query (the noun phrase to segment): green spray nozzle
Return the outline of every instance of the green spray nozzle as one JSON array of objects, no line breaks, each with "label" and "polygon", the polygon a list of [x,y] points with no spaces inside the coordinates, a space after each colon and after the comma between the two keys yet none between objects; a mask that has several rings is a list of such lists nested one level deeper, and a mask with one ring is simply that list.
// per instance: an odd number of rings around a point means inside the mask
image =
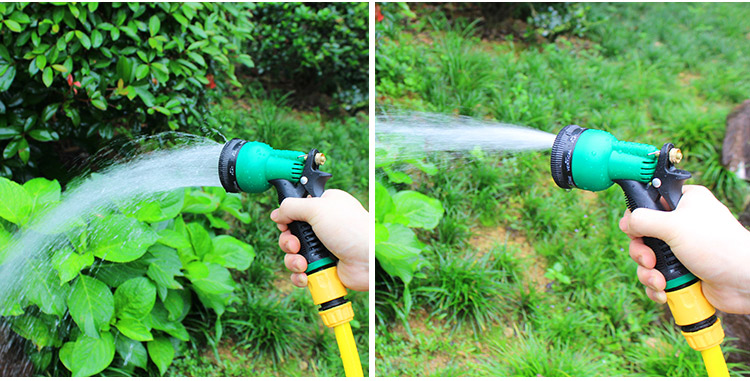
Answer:
[{"label": "green spray nozzle", "polygon": [[281,179],[287,180],[295,183],[300,180],[306,156],[304,152],[285,150],[276,150],[267,144],[259,142],[249,142],[239,139],[233,139],[225,144],[219,159],[219,176],[222,184],[227,191],[234,192],[260,193],[271,187],[270,180]]},{"label": "green spray nozzle", "polygon": [[563,188],[578,188],[593,191],[599,191],[609,188],[617,180],[632,180],[648,183],[653,177],[657,162],[659,149],[651,145],[617,140],[612,134],[600,130],[588,129],[575,125],[570,125],[563,128],[557,136],[551,151],[551,165],[552,175],[557,185]]}]

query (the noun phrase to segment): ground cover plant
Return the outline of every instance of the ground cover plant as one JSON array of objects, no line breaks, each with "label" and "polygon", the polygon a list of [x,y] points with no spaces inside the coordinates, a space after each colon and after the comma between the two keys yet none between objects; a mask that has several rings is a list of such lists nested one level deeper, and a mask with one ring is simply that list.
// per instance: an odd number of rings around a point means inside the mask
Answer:
[{"label": "ground cover plant", "polygon": [[[279,149],[308,150],[315,147],[329,156],[324,169],[334,175],[328,186],[346,190],[368,206],[367,114],[340,114],[309,108],[302,112],[287,105],[287,88],[266,78],[262,85],[252,76],[233,74],[262,61],[269,65],[272,59],[258,51],[252,58],[243,51],[253,25],[254,4],[163,3],[147,4],[36,4],[8,3],[0,6],[0,109],[0,139],[5,155],[0,164],[0,251],[12,244],[13,234],[27,229],[33,218],[50,209],[85,173],[94,176],[109,163],[191,140],[183,131],[223,143],[224,137],[263,141]],[[0,304],[1,369],[5,371],[8,351],[19,355],[19,367],[43,376],[96,375],[118,376],[315,375],[334,376],[344,374],[334,335],[320,320],[307,290],[292,287],[278,244],[278,233],[268,214],[279,204],[274,191],[254,195],[228,194],[221,188],[206,187],[174,190],[134,204],[115,202],[109,210],[73,227],[57,249],[41,255],[33,273],[18,277],[31,291]],[[356,316],[352,324],[366,375],[368,363],[368,294],[350,292]],[[362,12],[338,16],[353,26]],[[353,35],[337,36],[344,45]],[[146,138],[142,135],[178,130]]]},{"label": "ground cover plant", "polygon": [[[414,375],[511,376],[693,376],[705,374],[700,354],[691,349],[673,325],[666,309],[648,300],[635,275],[636,264],[628,257],[628,240],[616,225],[626,206],[617,186],[602,192],[564,191],[555,186],[549,173],[548,152],[505,153],[475,152],[430,154],[418,162],[406,163],[380,147],[376,155],[378,189],[391,195],[412,190],[441,205],[444,212],[435,226],[409,228],[414,238],[405,247],[419,253],[410,264],[410,282],[381,262],[377,270],[376,374],[380,376]],[[449,7],[389,4],[379,4],[376,53],[376,109],[416,110],[468,116],[523,125],[556,134],[567,123],[610,131],[620,139],[659,145],[670,140],[686,154],[682,167],[694,173],[690,183],[707,185],[737,215],[747,202],[748,187],[721,166],[719,157],[727,113],[750,94],[750,80],[742,75],[748,64],[748,7],[730,4],[587,4],[586,20],[607,20],[590,24],[582,34],[561,33],[554,39],[523,38],[512,34],[487,33],[486,20],[463,16]],[[729,368],[734,376],[747,370],[735,362]],[[731,338],[724,345],[724,352],[736,353]],[[384,208],[376,201],[376,220]],[[376,230],[376,241],[388,235]],[[456,279],[470,288],[456,287]]]}]

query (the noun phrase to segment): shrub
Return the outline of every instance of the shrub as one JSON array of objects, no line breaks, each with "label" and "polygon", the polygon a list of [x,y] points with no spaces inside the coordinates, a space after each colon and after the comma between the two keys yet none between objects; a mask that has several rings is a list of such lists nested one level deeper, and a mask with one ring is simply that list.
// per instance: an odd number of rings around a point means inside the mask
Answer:
[{"label": "shrub", "polygon": [[1,3],[0,11],[0,140],[5,141],[0,167],[0,175],[19,180],[41,175],[58,178],[59,165],[41,160],[65,155],[66,148],[86,152],[94,151],[116,135],[151,134],[167,130],[210,131],[213,124],[208,105],[226,82],[239,85],[234,74],[234,62],[252,65],[250,57],[239,52],[251,26],[246,5],[227,3]]},{"label": "shrub", "polygon": [[57,182],[39,178],[30,181],[22,186],[0,177],[0,200],[14,200],[0,207],[0,252],[5,272],[12,265],[16,276],[11,284],[3,285],[3,298],[0,313],[16,333],[29,340],[36,348],[27,350],[39,373],[51,368],[53,373],[61,373],[57,359],[75,376],[89,376],[107,370],[127,374],[164,374],[174,358],[181,343],[193,340],[183,322],[194,304],[200,303],[220,317],[237,297],[234,293],[236,285],[228,269],[247,270],[255,255],[253,248],[229,235],[216,235],[210,227],[229,229],[227,213],[247,224],[249,216],[240,210],[242,204],[239,195],[225,193],[222,188],[196,189],[179,189],[130,205],[119,205],[120,211],[98,212],[87,221],[62,233],[56,244],[38,255],[20,259],[26,262],[21,269],[9,252],[13,238],[7,230],[29,229],[31,220],[59,202],[61,189]]},{"label": "shrub", "polygon": [[365,108],[368,101],[369,55],[368,32],[368,3],[258,3],[253,13],[254,19],[253,40],[247,44],[248,52],[255,60],[258,75],[272,77],[274,82],[285,83],[303,96],[311,94],[325,94],[348,110]]}]

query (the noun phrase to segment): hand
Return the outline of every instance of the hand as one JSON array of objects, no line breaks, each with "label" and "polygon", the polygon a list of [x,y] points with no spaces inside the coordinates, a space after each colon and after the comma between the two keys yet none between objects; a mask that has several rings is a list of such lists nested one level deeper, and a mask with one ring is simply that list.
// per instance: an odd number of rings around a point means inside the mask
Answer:
[{"label": "hand", "polygon": [[307,263],[303,256],[298,254],[301,242],[289,231],[288,224],[294,221],[305,221],[309,223],[320,240],[339,260],[338,266],[338,276],[347,288],[358,291],[369,291],[369,215],[356,198],[341,190],[329,189],[320,198],[286,198],[279,207],[271,213],[271,218],[282,232],[279,239],[279,245],[286,254],[284,262],[287,268],[294,272],[291,276],[292,283],[299,287],[307,287],[307,277],[305,273]]},{"label": "hand", "polygon": [[647,286],[646,292],[649,298],[660,304],[666,303],[666,281],[663,275],[655,269],[656,259],[653,250],[644,244],[642,236],[660,238],[669,245],[675,255],[691,272],[702,280],[702,290],[709,302],[718,309],[730,313],[750,313],[750,233],[733,216],[726,206],[717,200],[709,190],[702,186],[686,185],[683,189],[683,195],[675,211],[668,212],[639,208],[633,212],[627,211],[619,223],[620,229],[628,235],[631,240],[629,249],[630,255],[638,264],[637,274],[640,282]]}]

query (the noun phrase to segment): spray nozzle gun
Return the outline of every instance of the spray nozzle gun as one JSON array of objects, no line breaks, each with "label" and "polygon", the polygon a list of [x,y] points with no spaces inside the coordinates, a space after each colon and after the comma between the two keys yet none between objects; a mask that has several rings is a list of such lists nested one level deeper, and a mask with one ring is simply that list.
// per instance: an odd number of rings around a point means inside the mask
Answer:
[{"label": "spray nozzle gun", "polygon": [[[331,174],[320,171],[319,166],[325,163],[326,157],[315,148],[307,154],[297,151],[276,150],[264,143],[233,139],[225,144],[219,159],[219,177],[224,188],[229,192],[237,192],[260,193],[274,186],[280,203],[286,198],[321,197],[325,189],[325,185]],[[307,222],[295,221],[289,224],[289,229],[300,241],[300,254],[307,260],[308,288],[315,304],[320,306],[319,314],[327,326],[334,329],[347,376],[362,376],[362,370],[349,323],[353,319],[354,315],[351,303],[344,298],[348,294],[337,273],[337,259],[321,242]]]},{"label": "spray nozzle gun", "polygon": [[[673,166],[682,159],[682,153],[670,143],[664,144],[660,150],[648,144],[620,141],[608,132],[570,125],[565,127],[558,133],[551,151],[551,174],[556,184],[564,189],[576,188],[594,191],[604,190],[616,183],[623,189],[629,209],[644,208],[659,210],[675,210],[682,195],[682,185],[692,174]],[[656,268],[665,276],[668,304],[677,324],[692,348],[702,352],[710,375],[726,375],[726,365],[715,367],[711,364],[724,361],[718,345],[723,341],[724,333],[714,309],[703,295],[699,279],[694,275],[676,258],[671,249],[664,241],[650,237],[643,237],[644,242],[656,253]],[[668,206],[662,206],[661,197]]]}]

